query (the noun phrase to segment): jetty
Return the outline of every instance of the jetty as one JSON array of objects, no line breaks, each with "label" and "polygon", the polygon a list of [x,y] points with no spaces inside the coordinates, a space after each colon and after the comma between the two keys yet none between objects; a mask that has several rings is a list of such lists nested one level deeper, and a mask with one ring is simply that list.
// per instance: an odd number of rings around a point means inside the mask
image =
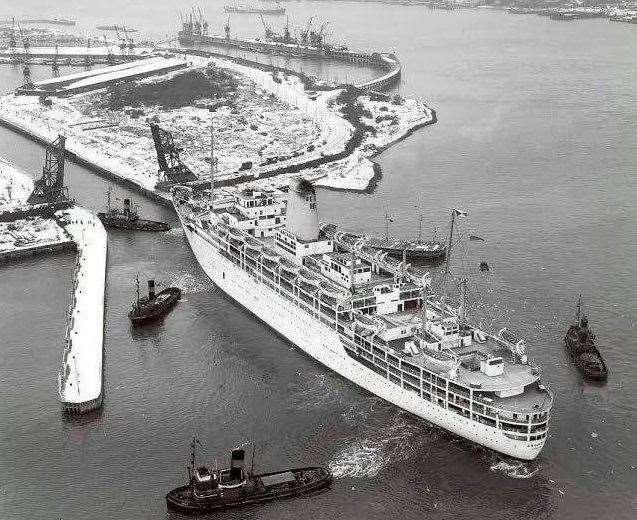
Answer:
[{"label": "jetty", "polygon": [[105,278],[107,247],[107,234],[99,219],[87,210],[76,206],[55,213],[78,248],[71,299],[68,314],[63,357],[58,379],[60,400],[64,411],[72,413],[83,413],[101,407],[103,392],[103,341]]},{"label": "jetty", "polygon": [[[0,264],[14,258],[65,249],[77,251],[73,285],[68,313],[62,365],[58,375],[58,389],[63,411],[74,413],[88,412],[99,407],[102,401],[103,336],[107,233],[98,217],[73,203],[64,185],[65,138],[60,136],[56,140],[48,144],[42,177],[31,183],[33,190],[29,196],[25,194],[24,186],[29,184],[24,175],[6,161],[0,161],[3,167],[0,171],[0,188],[4,187],[3,196],[0,200]],[[18,182],[21,189],[14,190],[9,187]]]},{"label": "jetty", "polygon": [[182,59],[156,56],[135,61],[96,69],[48,79],[24,85],[16,90],[16,94],[43,96],[66,96],[103,88],[118,82],[137,80],[186,68],[188,64]]},{"label": "jetty", "polygon": [[0,49],[0,62],[45,63],[55,61],[61,64],[85,64],[88,60],[91,64],[102,63],[134,61],[148,57],[153,51],[152,47],[146,46],[138,46],[121,48],[114,44],[112,45],[90,46],[68,45],[31,46],[26,49],[22,48],[10,48]]}]

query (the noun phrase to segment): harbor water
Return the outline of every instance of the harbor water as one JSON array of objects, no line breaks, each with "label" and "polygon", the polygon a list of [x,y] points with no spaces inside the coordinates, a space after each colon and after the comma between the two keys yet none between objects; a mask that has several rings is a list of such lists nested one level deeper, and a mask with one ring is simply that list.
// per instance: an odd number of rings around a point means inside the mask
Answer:
[{"label": "harbor water", "polygon": [[[202,440],[201,460],[221,463],[230,448],[253,439],[256,444],[255,469],[265,471],[312,464],[329,466],[336,477],[329,493],[215,516],[219,518],[288,519],[380,519],[392,515],[408,519],[554,519],[635,518],[637,511],[635,312],[637,308],[637,220],[636,197],[637,143],[637,33],[634,26],[593,19],[566,24],[535,16],[513,16],[497,10],[429,10],[425,6],[367,2],[286,1],[291,24],[303,25],[311,14],[329,22],[330,39],[347,41],[351,49],[395,51],[404,65],[400,94],[423,98],[437,110],[438,123],[419,131],[376,158],[384,174],[372,194],[319,190],[320,216],[355,231],[384,233],[384,213],[391,214],[390,233],[403,238],[416,234],[420,215],[425,235],[445,235],[452,206],[470,213],[459,225],[463,234],[485,238],[458,246],[453,271],[469,275],[469,298],[476,319],[496,329],[504,325],[527,339],[528,350],[556,396],[549,438],[539,458],[532,462],[513,461],[465,442],[372,396],[314,362],[215,288],[199,268],[171,210],[115,185],[112,197],[132,197],[145,218],[169,221],[174,229],[164,234],[109,232],[105,335],[105,398],[101,412],[72,420],[62,417],[56,388],[75,258],[67,252],[0,265],[0,474],[0,519],[150,519],[178,517],[167,513],[163,494],[184,481],[191,436]],[[189,10],[190,2],[114,0],[103,5],[77,0],[78,11],[51,14],[79,19],[75,31],[90,31],[96,24],[123,23],[141,29],[138,38],[162,39],[179,28],[177,9]],[[562,339],[572,319],[580,291],[610,373],[606,385],[585,384],[565,353]],[[137,277],[183,288],[184,298],[162,322],[133,331],[127,318]],[[96,211],[104,209],[109,182],[76,165],[67,164],[68,189],[79,204]],[[45,152],[37,145],[0,127],[0,154],[34,177],[41,169]],[[369,73],[348,65],[307,64],[307,70],[343,79]],[[9,1],[1,15],[44,13],[50,3],[40,0]],[[261,29],[257,17],[232,16],[233,29],[240,36],[256,36]],[[22,81],[19,68],[0,64],[0,91],[9,91]],[[222,4],[215,4],[208,14],[214,33],[223,31]],[[50,76],[49,66],[32,69],[35,78]],[[280,29],[286,18],[266,19]],[[478,272],[482,260],[490,265],[489,273]]]}]

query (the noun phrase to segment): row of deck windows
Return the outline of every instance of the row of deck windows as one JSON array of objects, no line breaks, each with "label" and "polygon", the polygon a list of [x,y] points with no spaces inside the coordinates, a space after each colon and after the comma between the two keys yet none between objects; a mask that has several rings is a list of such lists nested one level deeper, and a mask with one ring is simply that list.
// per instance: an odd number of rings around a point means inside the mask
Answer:
[{"label": "row of deck windows", "polygon": [[[449,401],[448,406],[453,405],[452,409],[459,408],[462,414],[468,416],[470,403],[469,399],[470,393],[468,389],[428,371],[399,358],[373,344],[356,333],[353,338],[356,344],[360,345],[359,354],[356,358],[360,361],[365,360],[365,366],[386,377],[389,369],[389,379],[398,385],[407,385],[406,388],[417,393],[421,393],[420,386],[422,386],[422,397],[430,401],[430,392]],[[333,327],[336,319],[336,311],[333,306],[325,304],[299,287],[296,294],[307,302],[312,304],[312,308],[303,304],[312,315],[315,309],[329,317],[317,316],[326,324]],[[473,400],[473,416],[482,418],[478,422],[495,425],[496,412],[492,408]],[[295,286],[283,276],[278,276],[280,287],[270,283],[266,284],[280,293],[287,299],[298,304],[296,299],[285,292],[294,293]],[[515,424],[511,422],[501,421],[502,428],[512,431],[526,431],[530,416],[526,415],[525,420]],[[546,428],[547,412],[532,414],[532,422],[546,421],[531,427],[531,433]],[[227,254],[221,247],[219,251],[237,265],[241,265],[241,261],[235,257],[241,254],[237,248],[228,243],[231,254]],[[264,264],[262,273],[276,281],[276,275]],[[243,257],[250,260],[246,263],[255,267],[257,263],[247,255]],[[345,328],[338,323],[337,328],[341,334],[346,334]],[[258,273],[248,267],[247,270],[257,278]],[[512,414],[512,421],[518,421],[518,414]]]}]

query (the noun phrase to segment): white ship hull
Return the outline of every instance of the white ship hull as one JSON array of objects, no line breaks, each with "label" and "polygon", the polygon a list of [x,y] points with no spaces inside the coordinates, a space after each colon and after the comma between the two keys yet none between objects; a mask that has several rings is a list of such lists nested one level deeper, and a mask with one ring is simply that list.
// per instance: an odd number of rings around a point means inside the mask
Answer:
[{"label": "white ship hull", "polygon": [[226,293],[270,326],[319,362],[372,393],[391,403],[464,438],[515,458],[530,460],[536,458],[543,446],[546,438],[534,441],[518,441],[506,437],[503,431],[460,416],[396,385],[360,364],[348,356],[336,331],[288,301],[263,283],[258,281],[222,256],[203,238],[183,225],[184,232],[199,263],[211,280]]}]

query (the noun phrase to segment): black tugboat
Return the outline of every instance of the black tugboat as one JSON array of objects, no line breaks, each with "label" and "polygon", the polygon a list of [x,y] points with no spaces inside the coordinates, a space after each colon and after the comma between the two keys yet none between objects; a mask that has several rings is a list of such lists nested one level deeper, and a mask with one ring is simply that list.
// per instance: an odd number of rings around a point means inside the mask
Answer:
[{"label": "black tugboat", "polygon": [[212,470],[204,466],[195,467],[195,447],[198,441],[194,438],[191,445],[191,460],[188,468],[189,484],[174,489],[166,495],[167,509],[192,514],[202,514],[239,507],[258,504],[279,499],[303,496],[329,487],[333,476],[327,469],[320,467],[307,467],[254,475],[254,449],[252,455],[252,463],[249,472],[244,468],[245,450],[241,449],[232,450],[230,468]]},{"label": "black tugboat", "polygon": [[158,232],[162,231],[166,231],[170,229],[169,225],[163,222],[148,220],[140,218],[137,212],[131,208],[131,202],[129,198],[125,198],[123,202],[123,210],[111,208],[110,197],[110,189],[107,193],[107,212],[100,212],[97,215],[105,227],[133,230]]},{"label": "black tugboat", "polygon": [[140,297],[139,286],[139,279],[137,279],[137,300],[133,304],[132,310],[129,313],[129,317],[133,325],[140,325],[156,319],[167,313],[170,309],[181,297],[181,290],[176,287],[169,287],[155,294],[155,280],[148,280],[148,296]]},{"label": "black tugboat", "polygon": [[604,381],[607,379],[608,371],[600,353],[595,345],[595,336],[588,326],[588,320],[587,316],[581,314],[581,294],[578,300],[575,322],[571,325],[564,338],[565,345],[576,365],[589,379],[600,381]]}]

